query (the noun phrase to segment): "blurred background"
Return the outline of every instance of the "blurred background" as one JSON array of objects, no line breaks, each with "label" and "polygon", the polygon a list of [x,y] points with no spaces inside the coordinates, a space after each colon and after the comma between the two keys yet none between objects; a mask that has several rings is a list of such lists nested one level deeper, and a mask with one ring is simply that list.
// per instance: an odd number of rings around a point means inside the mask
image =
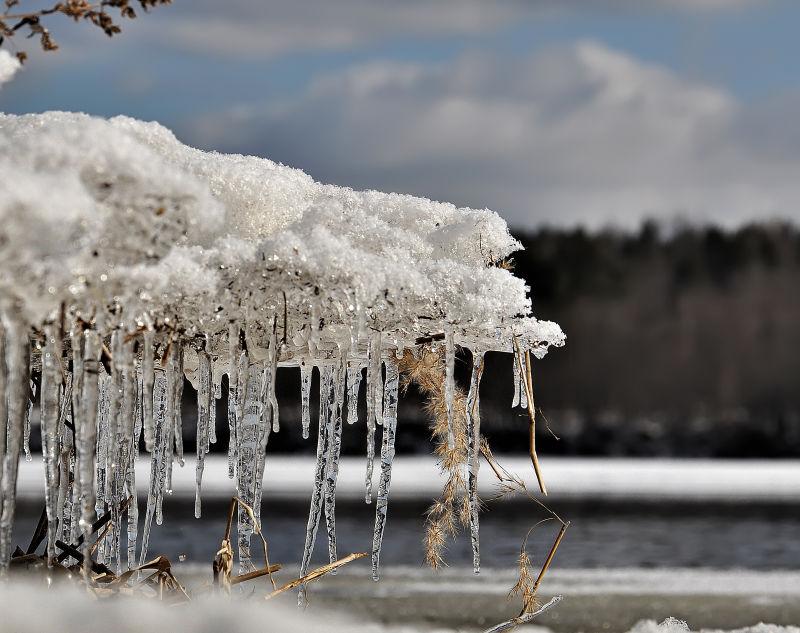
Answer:
[{"label": "blurred background", "polygon": [[[90,26],[53,22],[56,53],[39,53],[35,41],[21,41],[30,57],[23,71],[0,92],[0,110],[17,113],[62,109],[158,120],[190,146],[255,154],[301,168],[323,182],[420,195],[499,212],[525,249],[514,256],[514,271],[531,286],[535,315],[562,324],[568,343],[536,364],[533,378],[539,412],[539,449],[545,472],[556,471],[553,505],[575,522],[558,558],[564,568],[665,567],[796,569],[800,564],[798,490],[784,487],[799,480],[797,463],[762,460],[800,457],[800,129],[797,125],[800,3],[793,0],[425,0],[177,1],[131,23],[112,41]],[[511,407],[511,358],[490,354],[481,393],[483,428],[497,453],[525,457],[528,420]],[[486,566],[512,566],[532,514],[510,504],[485,518]],[[417,565],[426,497],[395,504],[387,535],[387,563]],[[297,454],[308,462],[315,447],[299,438],[299,375],[287,370],[279,379],[283,432],[270,438],[270,455]],[[428,423],[416,393],[401,402],[398,448],[402,455],[430,454]],[[275,551],[300,554],[307,497],[276,504]],[[154,546],[195,548],[189,555],[203,560],[214,544],[191,540],[189,522],[167,521]],[[354,505],[343,517],[354,548],[370,538],[369,508]],[[652,478],[687,483],[682,490],[625,497],[645,472]],[[363,435],[345,428],[344,450],[362,469]],[[619,458],[671,458],[655,475],[636,459],[623,478]],[[776,621],[798,616],[761,602],[759,620]],[[218,403],[218,451],[225,449],[227,425],[224,400]],[[465,540],[450,550],[454,565],[470,561]],[[185,429],[192,436],[193,393],[187,383]],[[723,625],[696,605],[687,610],[707,625]],[[754,486],[737,494],[730,473]],[[469,357],[460,356],[457,378],[465,380]],[[708,477],[706,493],[682,497]],[[580,488],[580,479],[604,481],[613,483]],[[753,579],[745,591],[771,584]],[[656,593],[674,580],[657,579]],[[712,578],[709,587],[734,586]],[[681,610],[670,602],[665,615]],[[648,585],[637,575],[629,584]]]}]

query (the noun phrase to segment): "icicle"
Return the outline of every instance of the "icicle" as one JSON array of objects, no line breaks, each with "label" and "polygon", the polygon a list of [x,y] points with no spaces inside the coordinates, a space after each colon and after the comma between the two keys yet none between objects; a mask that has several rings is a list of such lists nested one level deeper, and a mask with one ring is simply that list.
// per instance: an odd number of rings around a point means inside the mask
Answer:
[{"label": "icicle", "polygon": [[82,406],[80,418],[76,426],[78,470],[81,504],[80,527],[83,535],[84,573],[88,575],[90,562],[90,536],[94,519],[95,493],[94,487],[95,449],[97,430],[98,400],[100,364],[101,340],[97,332],[90,330],[84,333],[83,373],[81,402]]},{"label": "icicle", "polygon": [[45,465],[45,504],[48,523],[47,534],[48,538],[47,547],[48,565],[51,565],[56,555],[56,541],[58,537],[58,519],[59,463],[58,426],[60,414],[59,397],[62,378],[61,355],[61,345],[55,326],[48,324],[45,328],[45,344],[42,353],[41,396],[41,411],[40,422],[42,441],[42,448]]},{"label": "icicle", "polygon": [[58,474],[59,487],[57,503],[57,510],[58,521],[57,530],[58,538],[65,542],[70,542],[70,536],[72,516],[71,500],[73,485],[70,478],[72,456],[74,447],[72,435],[67,424],[72,420],[70,416],[73,378],[71,373],[64,370],[64,384],[60,394],[58,428],[59,444],[60,448],[58,458],[59,476]]},{"label": "icicle", "polygon": [[163,505],[164,495],[171,493],[171,472],[173,464],[173,452],[175,433],[175,428],[177,416],[175,411],[178,400],[178,384],[182,384],[182,373],[179,369],[180,361],[180,344],[177,340],[173,340],[170,345],[166,369],[164,373],[166,394],[165,399],[165,406],[163,423],[164,425],[159,468],[158,496],[156,508],[156,524],[161,525],[163,521]]},{"label": "icicle", "polygon": [[303,439],[308,439],[310,427],[310,391],[311,387],[313,366],[308,364],[302,360],[300,365],[301,379],[301,405],[302,435]]},{"label": "icicle", "polygon": [[[175,449],[180,467],[183,467],[185,463],[184,456],[182,418],[182,401],[184,382],[184,353],[182,344],[176,342],[177,346],[175,361],[175,367],[173,375],[174,383],[174,403],[173,407],[174,423],[173,437],[175,444]],[[168,488],[171,494],[171,474],[172,464],[170,459],[169,470],[169,480],[170,484]]]},{"label": "icicle", "polygon": [[[249,354],[244,346],[238,358],[238,372],[237,370],[238,379],[237,386],[236,411],[234,419],[235,425],[235,436],[237,440],[235,447],[236,453],[236,462],[238,466],[238,460],[239,444],[241,440],[241,426],[243,417],[246,395],[247,382],[249,378],[250,365]],[[244,334],[242,334],[242,340],[244,340]]]},{"label": "icicle", "polygon": [[382,425],[383,421],[383,387],[382,362],[381,333],[378,332],[373,335],[369,360],[370,366],[368,369],[368,392],[373,402],[371,411],[374,424]]},{"label": "icicle", "polygon": [[[323,502],[324,485],[326,481],[331,429],[333,418],[330,414],[330,393],[332,386],[334,368],[329,365],[321,365],[320,370],[320,392],[319,423],[317,449],[317,458],[314,483],[306,532],[300,575],[304,576],[308,571],[318,529]],[[306,585],[301,585],[299,590],[298,604],[302,606],[306,603]]]},{"label": "icicle", "polygon": [[138,373],[133,358],[128,350],[126,357],[126,366],[123,374],[124,378],[123,413],[126,422],[125,433],[125,471],[123,500],[130,498],[127,513],[127,569],[133,568],[136,563],[136,543],[138,535],[138,505],[135,470],[135,465],[138,454],[138,446],[141,429],[140,418]]},{"label": "icicle", "polygon": [[159,500],[163,494],[163,464],[166,454],[166,447],[168,435],[169,420],[167,416],[167,377],[163,371],[158,371],[155,375],[153,395],[154,425],[154,442],[151,454],[151,463],[148,496],[139,561],[140,566],[147,561],[147,553],[152,523],[158,511]]},{"label": "icicle", "polygon": [[5,369],[7,373],[6,386],[8,422],[6,440],[7,451],[4,456],[2,487],[2,514],[0,514],[0,568],[4,569],[8,566],[11,554],[12,532],[14,521],[19,458],[24,430],[24,424],[29,392],[29,348],[27,330],[15,321],[4,319],[6,336],[5,347]]},{"label": "icicle", "polygon": [[[343,409],[346,374],[346,361],[343,356],[341,364],[336,367],[327,395],[329,415],[333,420],[326,466],[326,477],[324,495],[324,504],[329,551],[329,559],[331,563],[337,561],[335,515],[335,499],[342,439],[342,413]],[[337,570],[332,570],[333,575]]]},{"label": "icicle", "polygon": [[82,416],[82,396],[84,373],[84,336],[80,328],[76,326],[72,329],[70,336],[72,352],[72,406],[70,415],[73,426],[73,432],[70,437],[74,439],[74,445],[71,457],[70,469],[74,475],[71,494],[72,502],[70,536],[67,542],[75,543],[81,530],[80,524],[81,502],[78,461],[78,430]]},{"label": "icicle", "polygon": [[273,408],[271,404],[274,395],[271,391],[274,387],[274,381],[271,374],[273,370],[268,362],[264,367],[261,388],[261,406],[262,416],[258,428],[258,442],[255,457],[255,472],[254,491],[251,504],[253,508],[256,519],[260,521],[262,489],[266,457],[266,450],[269,438],[272,431],[272,423]]},{"label": "icicle", "polygon": [[111,563],[115,562],[119,572],[121,565],[120,547],[121,543],[121,513],[120,509],[124,492],[123,487],[125,467],[125,424],[123,406],[123,374],[126,362],[123,347],[123,331],[115,330],[111,336],[111,374],[109,382],[109,434],[107,452],[107,466],[106,471],[108,491],[107,501],[111,514],[111,526],[106,538],[108,556],[107,561]]},{"label": "icicle", "polygon": [[386,380],[384,388],[384,421],[382,437],[381,464],[381,470],[376,505],[376,514],[372,550],[372,578],[377,581],[379,577],[379,562],[384,530],[387,518],[388,504],[392,467],[395,454],[395,437],[396,431],[399,382],[399,372],[397,360],[390,355],[385,364],[386,370]]},{"label": "icicle", "polygon": [[276,378],[278,366],[279,352],[277,338],[277,321],[273,317],[273,327],[268,354],[269,374],[270,382],[267,388],[268,402],[270,409],[272,424],[272,432],[278,433],[280,429],[279,418],[279,407],[276,392]]},{"label": "icicle", "polygon": [[164,460],[161,465],[161,490],[158,501],[156,515],[156,522],[161,526],[163,519],[163,504],[164,492],[171,495],[172,485],[172,474],[174,447],[178,441],[175,437],[180,437],[179,456],[181,465],[183,465],[182,428],[182,420],[180,414],[180,406],[182,397],[183,379],[182,359],[183,355],[181,342],[174,338],[170,343],[166,371],[167,389],[166,403]]},{"label": "icicle", "polygon": [[228,336],[229,350],[228,389],[228,423],[229,433],[228,456],[228,478],[234,478],[235,471],[237,439],[236,434],[237,406],[239,395],[238,391],[239,367],[241,352],[239,344],[239,328],[231,323]]},{"label": "icicle", "polygon": [[452,326],[448,326],[445,333],[445,362],[446,370],[444,390],[445,394],[445,403],[447,414],[447,443],[448,449],[453,450],[455,443],[453,420],[454,377],[455,350],[453,330]]},{"label": "icicle", "polygon": [[201,518],[201,490],[205,456],[208,446],[208,437],[211,420],[212,392],[211,359],[207,350],[208,340],[203,343],[203,348],[198,351],[198,359],[199,363],[198,372],[197,405],[196,462],[196,477],[195,518]]},{"label": "icicle", "polygon": [[308,344],[309,358],[314,359],[318,356],[319,340],[319,328],[320,322],[319,311],[319,307],[316,301],[312,301],[310,308],[310,330]]},{"label": "icicle", "polygon": [[473,350],[473,364],[471,381],[466,403],[466,411],[468,498],[470,513],[470,530],[473,555],[473,569],[476,574],[480,572],[479,525],[479,501],[477,492],[480,446],[480,404],[479,391],[484,362],[484,352]]},{"label": "icicle", "polygon": [[[25,454],[25,458],[28,462],[32,461],[32,456],[30,448],[31,420],[31,415],[33,406],[33,402],[36,396],[36,384],[32,377],[29,381],[29,397],[25,407],[24,429],[23,438],[23,449]],[[32,364],[32,359],[28,361]]]},{"label": "icicle", "polygon": [[521,392],[521,376],[519,364],[517,360],[516,354],[514,354],[513,367],[513,375],[514,393],[512,401],[512,408],[519,407],[521,402],[520,398]]},{"label": "icicle", "polygon": [[[247,381],[244,393],[244,408],[238,435],[237,493],[243,501],[252,506],[255,495],[255,461],[259,443],[259,427],[262,422],[262,398],[263,366],[255,365],[247,371]],[[240,506],[238,512],[238,528],[239,564],[240,574],[252,571],[253,567],[250,551],[250,540],[254,527],[252,520],[248,512]]]},{"label": "icicle", "polygon": [[525,357],[524,352],[520,351],[514,354],[515,360],[514,364],[515,382],[516,386],[515,391],[519,390],[519,406],[524,409],[528,408],[527,393],[525,385],[526,376],[524,368],[525,363],[524,359]]},{"label": "icicle", "polygon": [[216,444],[218,440],[216,428],[217,416],[217,401],[222,397],[220,377],[212,372],[213,388],[213,393],[210,405],[209,444]]},{"label": "icicle", "polygon": [[369,504],[372,500],[372,484],[374,457],[375,428],[379,418],[382,414],[382,393],[380,332],[374,334],[370,340],[368,351],[367,382],[367,458],[365,482],[366,486],[365,501]]},{"label": "icicle", "polygon": [[[101,363],[98,367],[98,378],[97,417],[95,439],[95,479],[96,483],[95,502],[95,515],[101,516],[105,508],[105,501],[110,498],[107,476],[109,436],[109,413],[110,409],[109,398],[109,384],[110,378]],[[98,558],[98,563],[102,558],[102,546]]]},{"label": "icicle", "polygon": [[347,421],[349,425],[355,424],[358,420],[358,398],[361,380],[362,380],[362,366],[361,361],[356,360],[349,363],[347,369]]},{"label": "icicle", "polygon": [[149,329],[144,332],[143,339],[142,366],[142,406],[145,448],[148,452],[152,452],[154,444],[153,399],[153,390],[155,378],[154,363],[154,346],[155,332]]}]

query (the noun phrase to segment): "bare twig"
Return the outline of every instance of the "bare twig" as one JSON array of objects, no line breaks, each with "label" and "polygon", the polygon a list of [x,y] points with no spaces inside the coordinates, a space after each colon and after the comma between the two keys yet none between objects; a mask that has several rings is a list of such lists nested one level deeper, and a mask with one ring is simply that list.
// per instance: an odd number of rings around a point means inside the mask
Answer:
[{"label": "bare twig", "polygon": [[283,593],[301,585],[311,582],[353,561],[367,556],[367,552],[361,552],[357,553],[352,553],[334,562],[315,569],[303,576],[295,579],[289,582],[265,596],[265,600],[269,600]]},{"label": "bare twig", "polygon": [[532,381],[531,361],[529,349],[522,353],[516,336],[513,341],[516,359],[520,369],[526,394],[528,414],[529,418],[529,454],[541,493],[546,496],[547,492],[546,486],[543,479],[536,450],[535,438],[536,428],[535,429],[536,417]]}]

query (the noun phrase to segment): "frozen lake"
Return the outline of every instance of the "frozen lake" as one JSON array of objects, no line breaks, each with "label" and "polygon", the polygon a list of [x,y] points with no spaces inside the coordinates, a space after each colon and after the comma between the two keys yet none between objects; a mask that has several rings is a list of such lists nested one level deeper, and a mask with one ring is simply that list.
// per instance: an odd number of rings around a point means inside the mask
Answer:
[{"label": "frozen lake", "polygon": [[[800,621],[800,462],[784,462],[681,460],[581,460],[544,458],[543,468],[552,493],[548,503],[572,524],[542,588],[542,596],[563,592],[566,601],[542,617],[538,624],[553,631],[628,631],[638,620],[677,617],[688,620],[692,628],[733,629],[763,621],[786,625]],[[346,618],[368,623],[363,631],[477,630],[513,615],[514,608],[504,597],[515,580],[514,567],[519,545],[528,528],[544,515],[532,504],[518,499],[491,504],[481,519],[483,573],[472,575],[470,543],[463,535],[447,549],[448,568],[436,573],[421,566],[424,511],[442,483],[430,458],[397,457],[383,553],[384,572],[380,583],[371,581],[367,562],[359,561],[312,587],[309,621],[294,620],[293,595],[282,600],[287,626],[316,630],[362,630]],[[193,519],[194,460],[175,470],[174,494],[165,500],[165,524],[153,527],[151,553],[165,553],[176,562],[178,576],[201,588],[210,576],[210,564],[224,529],[225,511],[233,489],[224,459],[212,458],[206,467],[203,520]],[[314,461],[305,457],[268,457],[262,513],[272,561],[288,564],[283,579],[292,578],[302,551]],[[342,463],[337,510],[339,555],[370,549],[374,506],[363,503],[363,460],[346,458]],[[25,545],[41,510],[42,462],[22,463],[17,541]],[[537,531],[529,551],[539,564],[553,535],[548,528]],[[346,620],[339,628],[318,628],[317,615],[334,611]],[[501,459],[512,470],[530,475],[527,458]],[[484,467],[481,472],[483,494],[492,495],[491,471]],[[326,562],[325,544],[319,539],[314,561]],[[141,482],[149,477],[145,459],[136,473]],[[267,588],[253,583],[256,593]]]},{"label": "frozen lake", "polygon": [[[771,570],[800,568],[800,461],[764,461],[543,459],[543,468],[551,493],[548,504],[573,523],[556,558],[557,568],[654,568],[663,567]],[[204,480],[204,519],[193,519],[194,472],[193,459],[174,471],[174,493],[164,501],[165,524],[153,527],[151,551],[184,556],[194,563],[212,559],[224,529],[227,504],[234,489],[224,459],[214,457],[207,462]],[[442,483],[431,458],[399,456],[396,461],[382,560],[388,565],[418,565],[423,557],[424,512]],[[262,516],[274,559],[290,563],[301,557],[313,474],[313,459],[275,456],[267,459]],[[528,500],[514,499],[490,504],[481,517],[482,562],[485,567],[503,568],[513,564],[521,541],[530,526],[545,515]],[[337,498],[338,550],[343,553],[370,549],[375,506],[363,503],[363,460],[344,457],[341,467]],[[42,461],[22,463],[20,482],[21,503],[17,534],[20,541],[26,541],[42,509]],[[471,549],[463,536],[447,549],[448,562],[453,565],[471,564]],[[552,528],[543,528],[534,533],[532,553],[540,553],[552,539]],[[514,458],[500,460],[513,470],[531,477],[527,459]],[[491,469],[481,468],[482,493],[492,495]],[[147,460],[140,460],[136,478],[144,483],[149,476]],[[323,557],[324,544],[318,543],[318,556]]]}]

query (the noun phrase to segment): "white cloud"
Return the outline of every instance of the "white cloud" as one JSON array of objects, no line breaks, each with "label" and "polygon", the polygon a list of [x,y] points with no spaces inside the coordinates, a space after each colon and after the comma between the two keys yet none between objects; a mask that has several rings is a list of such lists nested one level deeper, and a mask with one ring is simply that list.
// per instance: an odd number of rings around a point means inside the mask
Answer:
[{"label": "white cloud", "polygon": [[371,43],[403,37],[415,36],[431,38],[485,33],[522,20],[571,13],[606,11],[648,12],[668,10],[688,12],[734,10],[749,5],[766,3],[770,0],[612,0],[497,0],[337,0],[299,0],[291,2],[272,0],[229,0],[222,5],[215,0],[194,0],[187,4],[178,3],[167,13],[158,30],[165,34],[160,38],[192,52],[263,58],[305,51],[345,50]]},{"label": "white cloud", "polygon": [[315,176],[342,184],[405,191],[497,210],[513,224],[529,226],[539,222],[633,225],[650,216],[712,220],[731,225],[754,218],[785,216],[800,218],[800,180],[800,137],[784,132],[795,108],[774,106],[763,110],[744,105],[721,89],[687,80],[662,67],[647,64],[591,41],[548,49],[525,59],[509,59],[476,52],[436,66],[379,62],[358,66],[318,79],[298,98],[281,106],[249,105],[223,114],[204,117],[183,128],[183,136],[192,142],[224,149],[265,154],[310,170]]}]

